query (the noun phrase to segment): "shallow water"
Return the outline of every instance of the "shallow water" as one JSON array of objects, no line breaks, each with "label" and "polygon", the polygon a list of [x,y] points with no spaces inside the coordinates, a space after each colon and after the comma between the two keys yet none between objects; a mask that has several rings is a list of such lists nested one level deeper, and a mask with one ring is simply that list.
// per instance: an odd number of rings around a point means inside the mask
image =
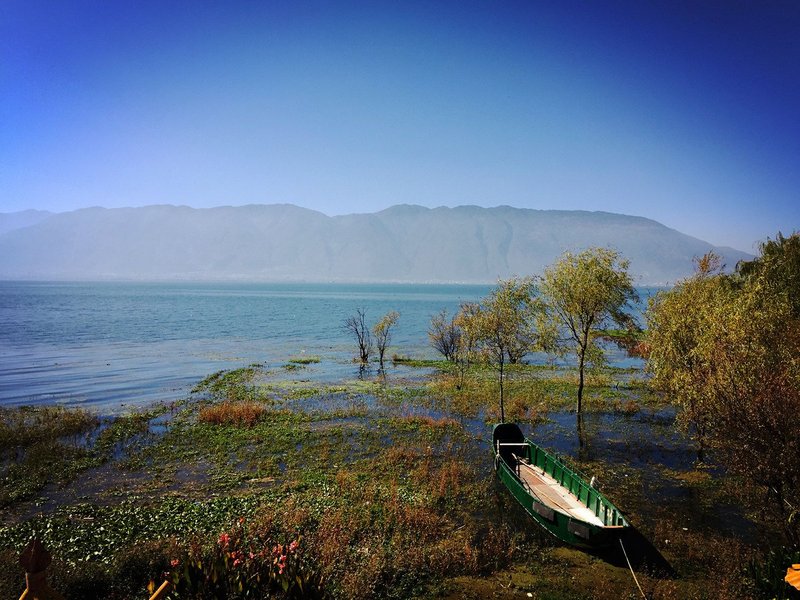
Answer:
[{"label": "shallow water", "polygon": [[89,406],[107,415],[137,405],[184,397],[193,384],[212,372],[259,363],[278,370],[293,356],[319,355],[321,362],[290,376],[335,381],[358,376],[358,367],[352,364],[353,344],[342,328],[342,321],[362,306],[371,322],[392,309],[402,313],[389,352],[432,357],[425,333],[431,316],[443,308],[454,311],[461,301],[473,301],[488,293],[488,286],[400,285],[252,284],[178,283],[62,283],[0,282],[0,405],[57,403]]},{"label": "shallow water", "polygon": [[[342,327],[343,320],[362,307],[370,323],[392,309],[401,313],[388,353],[431,359],[437,356],[426,340],[430,317],[444,308],[452,314],[463,301],[476,301],[490,292],[491,286],[423,284],[314,284],[144,283],[0,282],[0,405],[47,404],[85,405],[103,414],[114,414],[138,406],[184,397],[195,383],[212,372],[259,363],[277,371],[293,356],[319,356],[321,362],[287,376],[329,383],[359,376],[358,367],[353,364],[354,344]],[[617,366],[637,365],[620,351],[613,351],[612,359]],[[531,360],[542,361],[546,357],[534,356]]]}]

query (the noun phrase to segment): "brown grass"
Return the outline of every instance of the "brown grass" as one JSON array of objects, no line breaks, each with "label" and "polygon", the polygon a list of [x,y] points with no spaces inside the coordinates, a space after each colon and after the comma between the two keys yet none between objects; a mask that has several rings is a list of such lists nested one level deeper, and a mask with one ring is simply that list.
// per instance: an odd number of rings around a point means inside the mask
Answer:
[{"label": "brown grass", "polygon": [[265,412],[264,406],[258,403],[250,401],[241,401],[237,402],[225,401],[225,402],[207,407],[201,409],[198,419],[202,422],[218,425],[229,425],[250,427],[255,425],[263,416]]},{"label": "brown grass", "polygon": [[454,418],[442,416],[437,418],[429,415],[405,415],[397,418],[398,420],[408,424],[439,430],[450,428],[460,428],[460,423]]}]

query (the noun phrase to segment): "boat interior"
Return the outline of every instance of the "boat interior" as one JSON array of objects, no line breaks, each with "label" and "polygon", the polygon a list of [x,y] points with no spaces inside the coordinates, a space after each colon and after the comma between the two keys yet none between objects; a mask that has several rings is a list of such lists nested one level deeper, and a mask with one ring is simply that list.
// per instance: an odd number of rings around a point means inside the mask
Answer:
[{"label": "boat interior", "polygon": [[604,523],[594,512],[581,503],[576,496],[570,493],[554,479],[545,473],[538,467],[530,464],[527,458],[512,453],[516,473],[525,488],[545,505],[553,509],[585,522],[602,527]]},{"label": "boat interior", "polygon": [[513,423],[504,423],[496,426],[493,433],[493,441],[495,450],[499,457],[517,477],[525,490],[539,502],[532,508],[550,519],[545,513],[549,510],[557,511],[579,521],[600,527],[621,527],[627,524],[623,516],[611,505],[605,501],[600,493],[578,473],[567,466],[558,458],[528,442],[517,425]]}]

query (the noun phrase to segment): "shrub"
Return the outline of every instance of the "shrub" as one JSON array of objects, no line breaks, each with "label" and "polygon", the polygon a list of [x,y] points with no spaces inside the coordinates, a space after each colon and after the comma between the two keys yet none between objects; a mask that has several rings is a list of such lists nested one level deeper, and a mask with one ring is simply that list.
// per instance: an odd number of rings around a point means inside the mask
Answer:
[{"label": "shrub", "polygon": [[199,421],[216,425],[253,426],[264,416],[265,410],[264,406],[258,403],[250,401],[245,401],[233,402],[227,401],[222,403],[203,408],[199,414]]}]

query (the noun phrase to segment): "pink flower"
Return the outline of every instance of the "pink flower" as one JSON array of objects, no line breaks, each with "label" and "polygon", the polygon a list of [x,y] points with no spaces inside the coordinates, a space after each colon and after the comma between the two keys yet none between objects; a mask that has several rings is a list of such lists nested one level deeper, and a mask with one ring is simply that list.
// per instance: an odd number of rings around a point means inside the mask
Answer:
[{"label": "pink flower", "polygon": [[170,561],[170,565],[172,568],[176,568],[180,564],[180,560],[178,559],[173,559]]},{"label": "pink flower", "polygon": [[288,549],[290,553],[294,553],[297,549],[299,545],[299,542],[295,540],[291,542]]},{"label": "pink flower", "polygon": [[240,558],[236,558],[233,562],[233,567],[238,567],[241,563],[242,565],[242,561]]}]

